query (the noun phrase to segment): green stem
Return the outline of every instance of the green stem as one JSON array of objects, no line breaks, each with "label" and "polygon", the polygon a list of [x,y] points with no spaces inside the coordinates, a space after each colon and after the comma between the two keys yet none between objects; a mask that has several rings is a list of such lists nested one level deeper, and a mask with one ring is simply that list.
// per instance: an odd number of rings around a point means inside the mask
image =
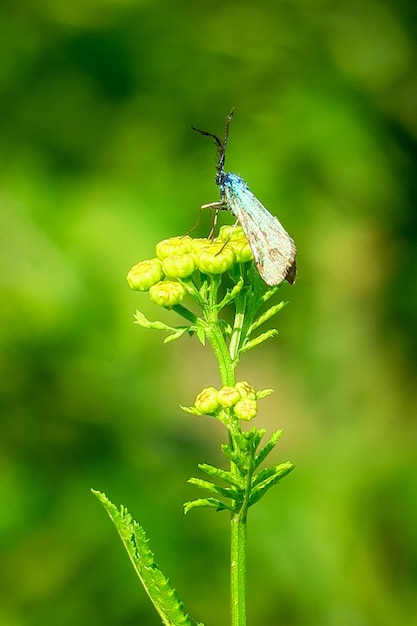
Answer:
[{"label": "green stem", "polygon": [[234,513],[231,519],[231,626],[246,626],[246,540],[247,534],[246,513],[243,519],[240,513]]},{"label": "green stem", "polygon": [[[236,384],[235,370],[238,360],[238,356],[244,322],[247,298],[241,296],[237,298],[235,319],[232,337],[228,347],[221,325],[218,320],[217,294],[220,283],[217,277],[213,277],[211,283],[207,305],[204,309],[204,317],[206,325],[206,335],[213,349],[218,365],[221,379],[223,386],[232,386]],[[246,521],[247,501],[244,506],[240,506],[240,510],[232,513],[231,518],[231,559],[230,582],[231,604],[231,626],[246,626],[246,548],[247,526]],[[238,435],[241,431],[239,422],[237,419],[229,433],[229,445],[235,449],[234,434]],[[231,462],[230,471],[238,476],[240,470]]]},{"label": "green stem", "polygon": [[221,380],[224,386],[232,386],[236,383],[233,364],[221,329],[217,321],[213,323],[209,322],[209,326],[206,331],[207,337],[213,349],[219,368]]},{"label": "green stem", "polygon": [[180,315],[189,321],[193,324],[197,324],[199,318],[193,313],[187,309],[187,308],[180,304],[176,304],[171,308],[175,311]]},{"label": "green stem", "polygon": [[[231,626],[246,626],[246,509],[244,509],[244,513],[238,512],[232,514],[231,521],[231,570],[230,574],[231,608]],[[220,326],[217,321],[212,320],[207,331],[207,336],[211,344],[218,363],[221,379],[223,385],[232,386],[235,384],[235,364],[228,349]],[[235,465],[231,462],[231,471],[237,473],[238,471]],[[228,442],[232,444],[232,437]]]}]

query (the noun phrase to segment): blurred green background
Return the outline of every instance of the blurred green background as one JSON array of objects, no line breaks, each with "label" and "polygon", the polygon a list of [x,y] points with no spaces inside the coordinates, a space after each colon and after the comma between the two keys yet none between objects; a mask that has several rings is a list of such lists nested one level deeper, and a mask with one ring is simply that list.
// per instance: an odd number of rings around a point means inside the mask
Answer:
[{"label": "blurred green background", "polygon": [[[416,321],[417,3],[409,0],[184,2],[116,0],[5,0],[0,7],[0,235],[1,281],[0,626],[156,625],[160,622],[138,582],[111,523],[89,489],[103,489],[116,504],[123,502],[148,530],[159,563],[178,590],[189,612],[207,625],[228,625],[228,516],[199,510],[184,518],[181,504],[199,493],[185,482],[200,461],[219,463],[223,430],[214,420],[194,418],[181,412],[203,386],[219,384],[213,356],[193,339],[162,345],[163,335],[133,326],[131,318],[136,306],[152,319],[162,314],[144,295],[129,291],[124,277],[134,262],[152,256],[156,241],[189,231],[201,205],[219,198],[214,182],[215,149],[210,141],[191,132],[190,125],[221,133],[227,112],[235,106],[226,166],[242,176],[269,210],[278,215],[298,245],[299,278],[280,292],[291,304],[278,316],[279,338],[247,355],[237,374],[258,387],[274,387],[277,393],[262,403],[257,425],[285,428],[274,462],[292,459],[297,469],[251,511],[249,522],[249,623],[258,626],[411,626],[417,623]],[[206,236],[210,222],[205,214],[195,235]],[[168,312],[163,319],[175,324],[181,321]]]}]

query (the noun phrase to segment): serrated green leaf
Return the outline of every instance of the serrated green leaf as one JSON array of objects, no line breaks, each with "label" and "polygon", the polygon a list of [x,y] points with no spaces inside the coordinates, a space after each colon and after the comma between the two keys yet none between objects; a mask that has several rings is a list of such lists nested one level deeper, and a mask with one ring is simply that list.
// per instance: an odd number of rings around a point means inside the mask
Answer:
[{"label": "serrated green leaf", "polygon": [[236,501],[236,500],[240,499],[240,495],[235,488],[225,488],[205,480],[195,477],[191,477],[188,481],[188,483],[193,484],[205,490],[222,496]]},{"label": "serrated green leaf", "polygon": [[276,445],[283,431],[281,429],[274,432],[271,436],[269,440],[256,456],[254,460],[254,468],[257,468]]},{"label": "serrated green leaf", "polygon": [[209,476],[214,477],[223,481],[233,486],[239,490],[242,486],[238,477],[230,472],[213,466],[205,463],[201,463],[203,464],[198,464],[199,469],[200,469]]},{"label": "serrated green leaf", "polygon": [[251,493],[248,506],[251,506],[259,500],[270,488],[276,484],[289,473],[294,469],[294,465],[290,462],[286,462],[277,466],[276,471],[273,475],[268,478],[251,490]]},{"label": "serrated green leaf", "polygon": [[[277,292],[282,284],[281,282],[279,285],[274,286],[270,288],[265,292],[264,293],[261,298],[262,303],[266,302],[274,296]],[[284,306],[288,304],[288,302],[284,302]]]},{"label": "serrated green leaf", "polygon": [[274,393],[274,389],[270,388],[264,388],[266,389],[262,389],[256,392],[256,397],[258,400],[267,397],[273,393]]},{"label": "serrated green leaf", "polygon": [[134,315],[134,323],[144,328],[151,329],[166,331],[170,331],[171,332],[176,330],[176,329],[160,321],[156,320],[154,321],[148,320],[144,314],[137,310]]},{"label": "serrated green leaf", "polygon": [[270,477],[276,475],[282,468],[281,464],[277,466],[263,469],[257,474],[252,478],[252,488],[259,485],[265,481],[267,481]]},{"label": "serrated green leaf", "polygon": [[100,500],[116,528],[135,570],[156,610],[160,616],[165,626],[204,626],[197,622],[184,612],[183,605],[178,596],[176,590],[172,588],[169,581],[157,566],[154,556],[149,547],[149,541],[143,527],[132,518],[125,507],[121,506],[120,510],[108,499],[106,495],[98,491],[92,490],[93,494]]},{"label": "serrated green leaf", "polygon": [[271,329],[261,334],[252,340],[246,342],[239,352],[244,353],[250,350],[264,342],[269,339],[275,337],[279,332],[275,329]]},{"label": "serrated green leaf", "polygon": [[269,320],[286,306],[286,302],[282,301],[282,302],[272,306],[261,314],[249,327],[249,334],[251,333],[264,323]]},{"label": "serrated green leaf", "polygon": [[201,416],[202,415],[200,411],[198,411],[193,405],[192,407],[188,407],[180,405],[180,408],[185,412],[190,414],[195,415]]},{"label": "serrated green leaf", "polygon": [[230,444],[223,444],[222,443],[221,448],[226,457],[233,463],[241,470],[243,471],[244,469],[244,465],[241,454],[240,452],[236,452],[228,445]]},{"label": "serrated green leaf", "polygon": [[258,447],[260,442],[264,436],[266,432],[266,428],[257,429],[256,427],[252,427],[251,429],[241,434],[246,441],[245,447],[252,448],[254,451]]},{"label": "serrated green leaf", "polygon": [[257,443],[257,447],[262,439],[265,435],[267,431],[267,429],[265,428],[260,428],[258,431],[259,438],[258,439]]},{"label": "serrated green leaf", "polygon": [[242,289],[244,282],[243,278],[239,278],[238,282],[236,284],[232,289],[233,290],[227,291],[227,292],[222,301],[216,307],[218,311],[219,311],[229,304],[229,303],[233,301]]},{"label": "serrated green leaf", "polygon": [[190,501],[184,503],[184,513],[187,514],[191,509],[196,508],[200,508],[205,507],[214,508],[218,511],[223,510],[233,510],[233,508],[225,503],[222,502],[214,498],[206,498],[202,499],[198,499]]},{"label": "serrated green leaf", "polygon": [[255,427],[245,432],[235,433],[234,440],[243,454],[252,456],[259,442],[259,437],[258,432]]},{"label": "serrated green leaf", "polygon": [[165,343],[165,344],[178,339],[182,337],[185,333],[189,333],[193,331],[194,329],[190,326],[187,326],[183,327],[178,327],[178,329],[170,334],[169,336],[165,338],[163,343]]}]

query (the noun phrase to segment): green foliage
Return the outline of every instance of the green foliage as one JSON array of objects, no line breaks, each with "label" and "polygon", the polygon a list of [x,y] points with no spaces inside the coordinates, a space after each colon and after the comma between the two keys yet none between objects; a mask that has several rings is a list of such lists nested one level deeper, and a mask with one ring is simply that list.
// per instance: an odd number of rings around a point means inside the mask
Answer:
[{"label": "green foliage", "polygon": [[153,552],[149,549],[149,541],[143,528],[138,522],[134,521],[124,506],[119,509],[109,501],[105,494],[92,490],[103,505],[110,517],[127,551],[135,571],[165,626],[204,626],[191,619],[189,615],[184,612],[183,605],[175,590],[156,564]]},{"label": "green foliage", "polygon": [[166,331],[170,333],[169,336],[164,339],[164,343],[168,343],[177,339],[181,338],[187,331],[191,336],[195,331],[199,331],[197,327],[189,326],[172,327],[160,321],[151,321],[146,318],[144,314],[137,310],[134,316],[134,323],[142,327],[142,328]]},{"label": "green foliage", "polygon": [[274,448],[280,436],[282,431],[276,431],[257,454],[258,445],[265,431],[253,429],[232,438],[233,446],[227,445],[222,446],[223,451],[236,467],[238,471],[226,471],[207,464],[199,464],[199,468],[211,477],[222,481],[229,486],[225,488],[211,482],[197,478],[190,478],[189,482],[201,488],[231,500],[231,503],[224,503],[212,498],[189,501],[183,505],[186,513],[193,508],[206,506],[220,510],[227,510],[245,515],[248,508],[260,500],[264,494],[295,468],[291,462],[285,462],[273,467],[263,469],[255,474],[255,470]]}]

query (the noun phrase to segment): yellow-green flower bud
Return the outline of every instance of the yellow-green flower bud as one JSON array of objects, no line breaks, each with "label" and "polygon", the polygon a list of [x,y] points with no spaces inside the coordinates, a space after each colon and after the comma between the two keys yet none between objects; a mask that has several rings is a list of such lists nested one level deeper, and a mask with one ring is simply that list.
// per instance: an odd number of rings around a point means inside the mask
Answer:
[{"label": "yellow-green flower bud", "polygon": [[181,255],[190,252],[192,239],[188,235],[181,237],[175,237],[167,239],[161,241],[156,244],[156,255],[161,261],[168,257]]},{"label": "yellow-green flower bud", "polygon": [[241,399],[234,405],[233,410],[237,418],[241,420],[248,421],[252,420],[256,416],[257,412],[257,403],[255,399],[245,398]]},{"label": "yellow-green flower bud", "polygon": [[153,285],[149,290],[150,299],[156,304],[167,308],[171,308],[175,305],[181,302],[185,295],[185,289],[179,282],[165,280]]},{"label": "yellow-green flower bud", "polygon": [[197,410],[202,414],[214,414],[219,407],[219,403],[217,397],[217,390],[213,387],[207,387],[202,390],[197,396],[194,405]]},{"label": "yellow-green flower bud", "polygon": [[235,262],[235,254],[233,250],[230,246],[219,243],[213,243],[213,244],[200,250],[196,257],[196,262],[197,266],[202,273],[209,274],[222,274],[232,267]]},{"label": "yellow-green flower bud", "polygon": [[156,259],[142,261],[133,266],[128,273],[127,278],[127,282],[132,289],[140,291],[147,291],[154,285],[160,281],[163,275],[161,262],[155,258]]},{"label": "yellow-green flower bud", "polygon": [[162,261],[162,266],[164,273],[167,277],[174,278],[185,278],[191,275],[195,271],[196,267],[193,255],[189,253],[181,255],[169,256]]},{"label": "yellow-green flower bud", "polygon": [[239,263],[245,263],[249,261],[253,260],[253,255],[248,242],[247,239],[242,237],[243,238],[235,239],[231,240],[230,245],[233,249],[235,253],[236,257],[236,261]]},{"label": "yellow-green flower bud", "polygon": [[235,387],[239,392],[242,399],[247,398],[255,400],[256,398],[256,392],[254,388],[246,381],[240,381],[236,383]]},{"label": "yellow-green flower bud", "polygon": [[209,247],[211,246],[213,242],[207,238],[198,238],[194,239],[191,239],[191,251],[195,254],[197,254],[203,248]]},{"label": "yellow-green flower bud", "polygon": [[225,386],[218,391],[217,397],[218,401],[222,407],[227,408],[232,408],[241,398],[239,391],[235,387]]},{"label": "yellow-green flower bud", "polygon": [[218,236],[218,240],[225,242],[238,239],[245,238],[244,232],[241,226],[229,225],[225,225],[220,228]]}]

